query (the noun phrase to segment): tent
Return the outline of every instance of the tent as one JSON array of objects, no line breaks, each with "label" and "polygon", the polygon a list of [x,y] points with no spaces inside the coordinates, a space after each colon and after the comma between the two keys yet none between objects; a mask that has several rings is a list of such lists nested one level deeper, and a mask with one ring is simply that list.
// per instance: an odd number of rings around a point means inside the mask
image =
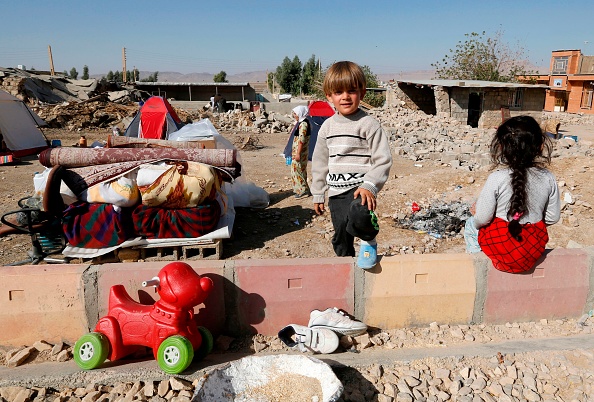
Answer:
[{"label": "tent", "polygon": [[[329,117],[333,116],[335,112],[328,102],[324,101],[313,101],[308,108],[309,110],[307,118],[311,125],[308,155],[308,160],[311,162],[317,139],[318,133],[323,122]],[[291,155],[294,136],[294,129],[290,136],[287,144],[284,150],[283,154],[287,156]]]},{"label": "tent", "polygon": [[0,90],[0,133],[8,151],[1,150],[0,153],[8,154],[18,157],[35,154],[48,147],[48,143],[39,127],[47,124],[29,108],[24,102],[12,95],[4,91]]},{"label": "tent", "polygon": [[148,99],[141,107],[139,111],[125,131],[125,136],[132,137],[154,139],[167,139],[170,134],[180,129],[184,125],[179,118],[169,102],[164,98],[157,96],[153,96]]}]

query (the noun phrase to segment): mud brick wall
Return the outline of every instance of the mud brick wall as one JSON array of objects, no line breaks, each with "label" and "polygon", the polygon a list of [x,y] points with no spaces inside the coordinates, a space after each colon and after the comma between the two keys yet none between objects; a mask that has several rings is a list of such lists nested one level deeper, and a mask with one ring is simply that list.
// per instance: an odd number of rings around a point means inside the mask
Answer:
[{"label": "mud brick wall", "polygon": [[4,77],[0,76],[0,89],[1,89],[22,100],[26,100],[26,96],[24,94],[23,96],[25,84],[26,78],[13,76],[6,76]]}]

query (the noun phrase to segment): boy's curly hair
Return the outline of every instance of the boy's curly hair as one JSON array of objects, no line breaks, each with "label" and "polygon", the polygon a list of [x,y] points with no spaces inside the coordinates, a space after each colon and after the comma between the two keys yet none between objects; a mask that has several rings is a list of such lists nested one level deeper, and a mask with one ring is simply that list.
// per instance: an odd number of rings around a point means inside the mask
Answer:
[{"label": "boy's curly hair", "polygon": [[333,64],[326,73],[323,84],[323,90],[326,95],[328,95],[338,91],[357,89],[364,90],[366,87],[366,81],[364,73],[360,66],[353,62],[349,61],[340,61]]},{"label": "boy's curly hair", "polygon": [[510,233],[516,240],[521,241],[521,227],[519,223],[519,217],[528,211],[526,186],[528,177],[528,168],[535,167],[541,167],[549,163],[551,159],[552,145],[550,139],[545,135],[537,121],[529,116],[517,116],[508,119],[498,127],[490,147],[492,161],[496,164],[506,165],[512,170],[511,183],[513,191],[508,212],[509,223],[508,228]]}]

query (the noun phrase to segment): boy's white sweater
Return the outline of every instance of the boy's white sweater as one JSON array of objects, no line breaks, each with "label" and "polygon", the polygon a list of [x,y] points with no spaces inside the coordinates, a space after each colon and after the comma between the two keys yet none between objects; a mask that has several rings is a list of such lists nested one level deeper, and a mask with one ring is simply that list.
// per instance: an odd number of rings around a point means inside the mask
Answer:
[{"label": "boy's white sweater", "polygon": [[361,187],[367,189],[376,196],[387,180],[392,163],[392,157],[388,139],[378,121],[360,109],[356,113],[346,116],[337,114],[326,120],[322,125],[319,132],[312,159],[312,181],[311,190],[314,203],[324,203],[326,190],[330,197],[350,190],[355,187]]}]

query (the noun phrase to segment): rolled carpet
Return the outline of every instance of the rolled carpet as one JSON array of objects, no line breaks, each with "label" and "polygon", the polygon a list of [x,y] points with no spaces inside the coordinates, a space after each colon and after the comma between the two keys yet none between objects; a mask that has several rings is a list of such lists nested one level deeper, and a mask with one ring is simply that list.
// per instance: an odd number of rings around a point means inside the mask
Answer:
[{"label": "rolled carpet", "polygon": [[42,165],[48,167],[60,165],[66,168],[72,168],[132,161],[165,160],[186,160],[198,162],[217,167],[238,167],[236,156],[237,152],[235,149],[202,149],[192,148],[188,149],[172,148],[88,148],[66,147],[48,148],[39,154],[39,160]]}]

